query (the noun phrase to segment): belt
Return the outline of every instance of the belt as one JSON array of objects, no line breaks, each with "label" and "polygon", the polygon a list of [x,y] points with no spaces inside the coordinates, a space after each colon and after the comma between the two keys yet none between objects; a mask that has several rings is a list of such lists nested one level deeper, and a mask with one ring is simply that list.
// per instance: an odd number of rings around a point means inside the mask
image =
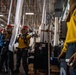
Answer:
[{"label": "belt", "polygon": [[67,46],[72,45],[76,45],[76,42],[71,42],[73,43],[66,43],[69,45]]},{"label": "belt", "polygon": [[20,50],[28,50],[28,48],[17,48]]}]

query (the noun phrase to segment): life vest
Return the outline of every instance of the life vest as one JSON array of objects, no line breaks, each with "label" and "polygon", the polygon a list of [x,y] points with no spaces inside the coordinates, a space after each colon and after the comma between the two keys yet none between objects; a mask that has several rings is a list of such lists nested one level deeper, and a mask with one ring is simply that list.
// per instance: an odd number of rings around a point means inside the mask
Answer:
[{"label": "life vest", "polygon": [[18,48],[22,48],[29,47],[30,41],[30,37],[32,37],[28,34],[23,34],[25,35],[20,35],[20,37],[18,39],[18,44],[19,42]]}]

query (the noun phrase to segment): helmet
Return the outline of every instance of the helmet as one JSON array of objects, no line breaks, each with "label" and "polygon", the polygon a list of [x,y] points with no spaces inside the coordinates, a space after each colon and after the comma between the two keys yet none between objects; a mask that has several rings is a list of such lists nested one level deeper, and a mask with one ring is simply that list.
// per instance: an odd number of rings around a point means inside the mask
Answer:
[{"label": "helmet", "polygon": [[0,29],[0,34],[3,30],[4,29]]},{"label": "helmet", "polygon": [[28,26],[23,26],[22,30],[23,29],[28,29]]},{"label": "helmet", "polygon": [[12,33],[13,26],[9,24],[10,25],[7,25],[6,29],[8,33]]},{"label": "helmet", "polygon": [[28,32],[28,26],[23,26],[21,30],[22,33],[24,33]]},{"label": "helmet", "polygon": [[8,24],[10,25],[7,25],[7,28],[12,28],[12,25]]}]

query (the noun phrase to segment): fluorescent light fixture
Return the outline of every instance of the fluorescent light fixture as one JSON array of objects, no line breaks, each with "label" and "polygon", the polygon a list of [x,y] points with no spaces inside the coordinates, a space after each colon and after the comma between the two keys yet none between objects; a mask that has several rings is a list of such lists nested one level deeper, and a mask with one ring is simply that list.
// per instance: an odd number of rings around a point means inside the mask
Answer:
[{"label": "fluorescent light fixture", "polygon": [[25,15],[34,15],[34,13],[25,13]]},{"label": "fluorescent light fixture", "polygon": [[3,15],[0,15],[0,17],[3,17]]}]

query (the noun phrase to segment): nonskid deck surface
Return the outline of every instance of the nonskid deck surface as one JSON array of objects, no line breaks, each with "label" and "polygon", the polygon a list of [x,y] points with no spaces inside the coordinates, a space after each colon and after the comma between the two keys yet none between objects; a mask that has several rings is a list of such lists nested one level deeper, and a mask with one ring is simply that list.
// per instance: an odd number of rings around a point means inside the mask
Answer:
[{"label": "nonskid deck surface", "polygon": [[[36,74],[34,74],[34,71],[32,67],[33,67],[33,64],[30,64],[29,67],[28,75],[46,75],[46,73],[44,73],[44,72],[39,70],[39,72],[38,70]],[[22,65],[20,68],[20,73],[12,74],[15,75],[25,75],[23,69]],[[4,74],[5,73],[0,73],[0,75],[10,75],[8,73]]]}]

